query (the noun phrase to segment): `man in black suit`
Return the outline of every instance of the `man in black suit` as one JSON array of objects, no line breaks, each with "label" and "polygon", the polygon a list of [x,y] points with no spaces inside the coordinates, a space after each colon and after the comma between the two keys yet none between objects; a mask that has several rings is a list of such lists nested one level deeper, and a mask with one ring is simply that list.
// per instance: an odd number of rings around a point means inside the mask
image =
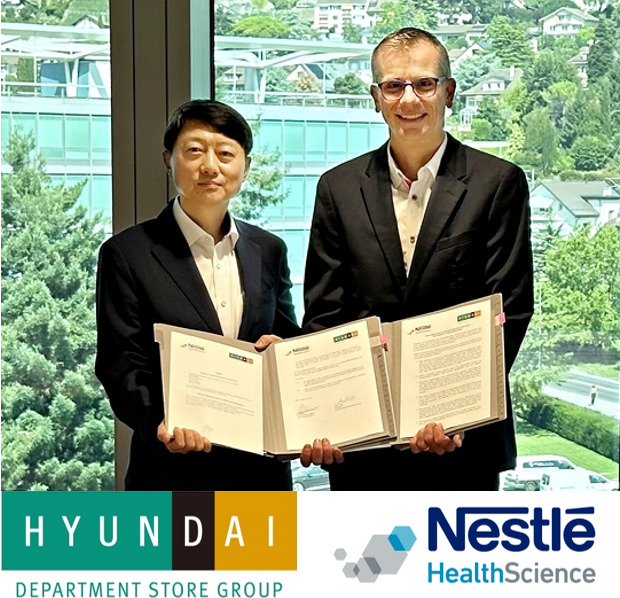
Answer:
[{"label": "man in black suit", "polygon": [[[522,171],[513,164],[465,146],[444,132],[444,110],[452,105],[456,87],[446,50],[434,36],[420,29],[406,28],[387,36],[375,49],[372,59],[374,84],[370,87],[377,111],[382,113],[391,134],[385,146],[328,171],[319,181],[306,265],[304,330],[311,331],[374,315],[388,322],[440,309],[495,293],[502,293],[505,313],[505,351],[507,372],[513,364],[533,311],[533,292],[527,181]],[[326,439],[305,447],[301,461],[328,464],[332,489],[474,490],[497,489],[499,472],[514,466],[516,451],[514,427],[510,402],[507,420],[448,438],[439,423],[421,430],[411,442],[410,450],[380,449],[349,453],[344,458]]]},{"label": "man in black suit", "polygon": [[183,105],[171,116],[164,138],[164,161],[180,196],[170,201],[157,218],[128,229],[105,242],[100,251],[97,287],[97,319],[98,329],[96,373],[105,388],[116,416],[133,430],[126,486],[130,490],[291,490],[291,467],[274,459],[217,446],[192,429],[165,429],[159,351],[154,339],[153,324],[162,323],[224,335],[255,343],[262,350],[277,337],[293,336],[299,333],[290,292],[291,285],[284,243],[274,235],[232,217],[228,211],[229,201],[239,189],[249,169],[252,135],[248,124],[235,110],[219,102],[196,100]]}]

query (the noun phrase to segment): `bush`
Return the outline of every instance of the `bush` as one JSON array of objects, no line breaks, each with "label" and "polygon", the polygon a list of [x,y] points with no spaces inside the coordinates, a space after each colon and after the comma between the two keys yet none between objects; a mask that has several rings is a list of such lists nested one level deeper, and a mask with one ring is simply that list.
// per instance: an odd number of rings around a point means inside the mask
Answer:
[{"label": "bush", "polygon": [[513,384],[513,391],[516,414],[533,425],[553,432],[567,439],[619,463],[619,423],[615,418],[546,395],[538,388],[524,380],[517,379]]}]

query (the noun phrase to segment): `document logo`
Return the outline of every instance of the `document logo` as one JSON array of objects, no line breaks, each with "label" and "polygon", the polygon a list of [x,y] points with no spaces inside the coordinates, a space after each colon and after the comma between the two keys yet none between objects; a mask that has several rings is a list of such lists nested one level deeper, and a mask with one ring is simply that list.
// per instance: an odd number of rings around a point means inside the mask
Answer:
[{"label": "document logo", "polygon": [[254,360],[251,358],[246,357],[230,352],[229,354],[229,358],[241,361],[246,363],[253,364]]},{"label": "document logo", "polygon": [[[395,526],[390,535],[373,535],[364,550],[360,559],[356,562],[346,562],[342,570],[346,578],[355,578],[362,583],[374,583],[380,575],[393,575],[397,574],[411,549],[416,541],[416,537],[410,526]],[[344,561],[347,556],[345,549],[339,548],[333,553],[337,561]]]},{"label": "document logo", "polygon": [[333,338],[333,342],[336,343],[351,339],[358,336],[358,331],[354,331],[344,334],[338,335]]},{"label": "document logo", "polygon": [[478,310],[477,311],[467,312],[469,313],[458,315],[457,318],[457,322],[467,320],[481,316],[481,312],[482,311]]}]

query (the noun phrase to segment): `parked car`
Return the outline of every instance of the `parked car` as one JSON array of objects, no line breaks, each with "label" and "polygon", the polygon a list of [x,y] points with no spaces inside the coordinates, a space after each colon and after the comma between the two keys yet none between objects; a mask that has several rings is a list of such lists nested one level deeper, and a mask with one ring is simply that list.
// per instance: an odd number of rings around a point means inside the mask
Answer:
[{"label": "parked car", "polygon": [[551,471],[542,475],[540,486],[540,490],[544,491],[567,490],[609,491],[618,491],[618,481],[613,481],[601,474],[581,468],[573,470],[561,470]]},{"label": "parked car", "polygon": [[543,474],[557,470],[573,470],[577,468],[576,465],[564,457],[553,455],[531,455],[529,456],[517,457],[517,467],[504,473],[503,479],[503,490],[511,491],[516,490],[535,491],[540,490],[540,484]]},{"label": "parked car", "polygon": [[293,481],[293,490],[298,491],[311,491],[328,490],[330,489],[328,473],[319,466],[311,465],[307,468],[302,466],[298,459],[291,462]]}]

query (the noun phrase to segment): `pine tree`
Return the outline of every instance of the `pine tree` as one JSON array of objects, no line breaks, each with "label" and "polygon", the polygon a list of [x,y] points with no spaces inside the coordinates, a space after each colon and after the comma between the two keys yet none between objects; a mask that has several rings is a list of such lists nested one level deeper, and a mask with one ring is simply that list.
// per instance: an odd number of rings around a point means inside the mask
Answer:
[{"label": "pine tree", "polygon": [[613,20],[609,18],[602,18],[596,26],[594,41],[589,51],[587,68],[588,82],[593,83],[604,76],[615,62],[618,60],[618,53],[616,49],[616,41],[617,31]]},{"label": "pine tree", "polygon": [[12,168],[11,174],[2,174],[2,207],[1,212],[2,246],[2,490],[96,490],[113,488],[114,424],[108,402],[94,375],[94,360],[96,343],[94,301],[96,254],[104,235],[99,218],[87,218],[86,209],[76,203],[84,184],[69,187],[53,185],[45,170],[45,162],[35,150],[34,136],[17,130],[10,136],[4,159]]}]

